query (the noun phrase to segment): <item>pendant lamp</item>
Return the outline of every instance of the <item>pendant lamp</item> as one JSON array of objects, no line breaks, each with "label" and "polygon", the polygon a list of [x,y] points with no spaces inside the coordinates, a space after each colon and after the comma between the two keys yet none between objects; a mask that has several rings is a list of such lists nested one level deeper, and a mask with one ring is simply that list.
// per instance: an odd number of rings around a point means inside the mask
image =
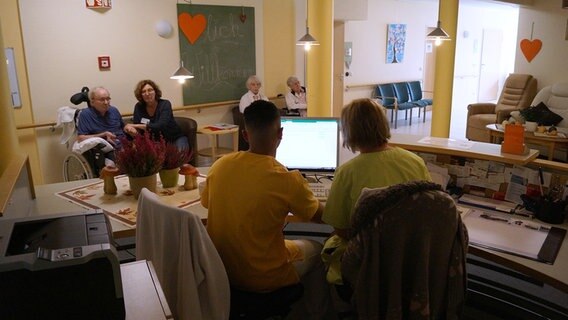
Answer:
[{"label": "pendant lamp", "polygon": [[[433,40],[437,46],[441,44],[441,41],[451,40],[450,36],[442,29],[440,20],[438,20],[437,23],[437,27],[431,32],[427,35],[426,39],[429,40]],[[438,4],[438,19],[440,19],[440,16],[441,6],[442,5]]]},{"label": "pendant lamp", "polygon": [[180,60],[180,66],[177,70],[170,78],[171,79],[177,80],[179,81],[177,82],[184,83],[186,79],[190,79],[195,77],[194,76],[189,70],[184,67],[184,63],[182,58],[182,60]]},{"label": "pendant lamp", "polygon": [[306,34],[300,38],[297,42],[297,45],[302,46],[303,46],[306,51],[310,50],[311,46],[315,45],[319,45],[319,42],[309,33],[308,20],[309,15],[308,2],[310,0],[306,0]]}]

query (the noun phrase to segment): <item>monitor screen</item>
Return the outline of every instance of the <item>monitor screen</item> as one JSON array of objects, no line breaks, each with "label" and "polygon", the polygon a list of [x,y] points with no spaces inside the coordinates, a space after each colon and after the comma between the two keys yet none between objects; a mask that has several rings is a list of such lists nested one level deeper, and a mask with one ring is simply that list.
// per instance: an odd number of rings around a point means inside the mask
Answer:
[{"label": "monitor screen", "polygon": [[293,117],[282,117],[281,122],[283,129],[283,138],[277,150],[276,159],[289,169],[297,169],[301,171],[312,172],[334,172],[338,164],[339,152],[339,118]]}]

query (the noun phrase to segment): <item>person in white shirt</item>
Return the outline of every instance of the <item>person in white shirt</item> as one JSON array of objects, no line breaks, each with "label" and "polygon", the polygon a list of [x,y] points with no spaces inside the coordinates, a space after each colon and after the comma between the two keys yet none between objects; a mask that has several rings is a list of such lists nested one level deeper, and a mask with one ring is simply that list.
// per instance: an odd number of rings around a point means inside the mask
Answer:
[{"label": "person in white shirt", "polygon": [[287,107],[289,111],[296,111],[303,117],[307,117],[307,100],[306,91],[305,87],[301,86],[300,82],[296,76],[290,76],[287,80],[287,85],[291,90],[286,94],[285,98]]},{"label": "person in white shirt", "polygon": [[248,90],[245,94],[241,97],[239,105],[239,109],[241,113],[244,113],[244,110],[253,102],[258,100],[262,100],[269,101],[269,100],[264,94],[260,93],[260,89],[262,84],[259,78],[255,75],[250,75],[246,82],[246,86]]}]

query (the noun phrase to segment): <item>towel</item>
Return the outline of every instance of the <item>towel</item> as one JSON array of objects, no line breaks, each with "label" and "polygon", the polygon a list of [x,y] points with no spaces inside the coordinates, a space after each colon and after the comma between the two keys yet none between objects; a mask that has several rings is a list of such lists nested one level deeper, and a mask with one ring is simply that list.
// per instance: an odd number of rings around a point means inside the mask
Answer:
[{"label": "towel", "polygon": [[67,106],[59,107],[57,114],[57,120],[55,128],[63,127],[63,131],[60,140],[60,144],[65,144],[72,138],[76,131],[75,123],[74,118],[75,120],[75,114],[78,109]]},{"label": "towel", "polygon": [[99,144],[104,144],[105,146],[101,150],[105,153],[112,151],[114,148],[108,141],[102,138],[98,137],[92,137],[94,138],[89,138],[84,140],[80,142],[76,141],[73,145],[72,150],[73,152],[81,154],[93,148]]}]

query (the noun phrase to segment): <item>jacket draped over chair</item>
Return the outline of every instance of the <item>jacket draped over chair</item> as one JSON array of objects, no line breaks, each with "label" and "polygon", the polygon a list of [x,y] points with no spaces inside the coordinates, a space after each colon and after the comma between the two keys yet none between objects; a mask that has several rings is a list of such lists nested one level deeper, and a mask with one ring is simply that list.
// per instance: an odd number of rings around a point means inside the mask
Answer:
[{"label": "jacket draped over chair", "polygon": [[352,235],[342,259],[342,273],[345,280],[352,284],[354,293],[352,299],[359,319],[455,319],[460,317],[464,301],[466,285],[465,258],[467,247],[467,233],[452,198],[441,190],[439,186],[431,182],[416,181],[389,187],[385,189],[364,189],[358,201],[352,219]]}]

